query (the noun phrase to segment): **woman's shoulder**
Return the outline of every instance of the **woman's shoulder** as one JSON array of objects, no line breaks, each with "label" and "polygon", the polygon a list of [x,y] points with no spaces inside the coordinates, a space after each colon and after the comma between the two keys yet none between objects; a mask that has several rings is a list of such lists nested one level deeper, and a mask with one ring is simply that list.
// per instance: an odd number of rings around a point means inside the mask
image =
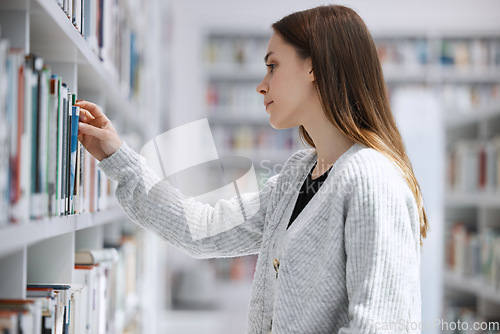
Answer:
[{"label": "woman's shoulder", "polygon": [[366,180],[385,179],[396,181],[403,180],[401,173],[395,163],[384,154],[372,148],[364,146],[363,144],[356,143],[356,148],[343,163],[338,170],[352,181]]},{"label": "woman's shoulder", "polygon": [[372,148],[367,147],[358,143],[360,148],[353,154],[349,158],[344,165],[345,174],[349,176],[349,182],[360,185],[364,184],[366,186],[367,183],[375,185],[377,184],[386,187],[391,186],[407,188],[407,184],[402,175],[400,170],[395,163],[384,154]]}]

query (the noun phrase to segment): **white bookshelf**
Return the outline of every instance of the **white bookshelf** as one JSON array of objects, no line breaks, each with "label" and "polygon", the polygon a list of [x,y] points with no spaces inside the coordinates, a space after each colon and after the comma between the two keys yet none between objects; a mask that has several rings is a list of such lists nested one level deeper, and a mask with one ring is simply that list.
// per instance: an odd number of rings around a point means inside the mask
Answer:
[{"label": "white bookshelf", "polygon": [[[158,267],[163,259],[158,254],[158,238],[134,226],[116,202],[110,208],[102,211],[65,216],[49,217],[0,226],[0,299],[26,299],[26,284],[31,283],[61,283],[72,284],[74,275],[74,252],[79,249],[101,249],[109,241],[118,241],[123,232],[139,235],[141,250],[137,258],[140,271],[137,275],[137,294],[128,297],[124,310],[117,312],[114,334],[123,332],[133,317],[141,319],[137,331],[141,333],[152,333],[156,331],[156,312],[163,302],[159,279],[164,275]],[[131,93],[120,79],[116,65],[107,60],[102,61],[97,54],[77,30],[55,0],[5,0],[0,3],[0,37],[8,39],[11,47],[22,48],[27,53],[37,53],[55,74],[59,75],[76,96],[100,104],[119,131],[124,131],[123,140],[130,138],[129,144],[137,149],[133,138],[144,139],[156,125],[150,117],[151,111],[158,107],[155,96],[149,96],[148,87],[141,86],[140,95],[131,97]],[[158,0],[148,0],[147,6],[139,0],[120,1],[127,14],[127,22],[138,34],[138,38],[143,37],[141,46],[151,55],[159,55],[154,50],[160,45],[148,31],[158,20],[159,16],[153,16]],[[146,63],[140,84],[147,80],[152,87],[158,87],[154,69],[149,69]]]},{"label": "white bookshelf", "polygon": [[[459,186],[450,187],[448,178],[451,170],[447,169],[447,188],[445,196],[445,238],[444,245],[447,245],[446,233],[451,233],[455,223],[463,223],[467,230],[473,235],[477,235],[479,239],[479,252],[483,252],[484,244],[483,235],[490,229],[500,230],[500,192],[498,187],[477,187],[473,189],[464,189]],[[443,102],[445,135],[447,150],[454,147],[456,143],[465,140],[483,144],[496,136],[500,135],[500,101],[498,96],[489,100],[472,103],[465,102],[463,106],[449,99]],[[496,287],[482,275],[484,265],[479,261],[479,273],[473,275],[461,273],[462,268],[450,268],[446,258],[443,279],[445,309],[451,305],[457,305],[458,309],[464,305],[474,310],[477,319],[498,321],[500,313],[500,287]],[[486,91],[484,87],[496,86],[500,88],[500,62],[496,61],[496,66],[472,66],[473,68],[444,68],[439,71],[440,79],[440,87],[446,94],[446,85],[453,84],[472,87],[478,90],[471,93],[477,99],[482,97]],[[497,54],[499,49],[500,34],[487,34],[470,34],[446,36],[440,37],[452,40],[476,41],[480,40],[492,44],[497,43]],[[479,180],[479,176],[472,173],[466,178],[475,178]],[[464,90],[464,97],[471,92]]]},{"label": "white bookshelf", "polygon": [[0,229],[0,256],[8,253],[13,250],[19,249],[52,238],[69,233],[73,233],[82,230],[126,219],[126,216],[122,209],[116,208],[98,212],[86,213],[75,215],[55,217],[46,217],[39,220],[33,220],[26,223],[9,225]]},{"label": "white bookshelf", "polygon": [[[2,25],[2,34],[9,39],[12,46],[24,47],[27,51],[39,54],[59,73],[63,75],[72,90],[80,92],[80,96],[88,92],[97,92],[112,117],[117,117],[124,121],[132,130],[141,132],[145,130],[146,126],[143,118],[133,117],[138,108],[134,101],[128,101],[118,82],[118,76],[112,65],[101,61],[98,56],[85,41],[66,16],[55,0],[26,0],[22,1],[10,0],[0,4],[1,11],[0,18]],[[25,31],[24,40],[20,39],[18,30]],[[119,110],[119,115],[115,114]]]}]

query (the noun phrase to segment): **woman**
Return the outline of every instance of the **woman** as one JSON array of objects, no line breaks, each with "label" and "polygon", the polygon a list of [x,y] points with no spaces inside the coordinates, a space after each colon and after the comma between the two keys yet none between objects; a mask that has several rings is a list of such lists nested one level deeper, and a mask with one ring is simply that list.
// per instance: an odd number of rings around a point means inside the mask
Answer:
[{"label": "woman", "polygon": [[[390,109],[382,72],[374,43],[362,19],[351,9],[331,4],[291,14],[275,23],[265,59],[268,72],[256,90],[262,94],[271,125],[278,129],[298,126],[302,139],[313,148],[296,152],[287,161],[280,174],[270,178],[260,192],[217,202],[213,207],[190,200],[166,183],[156,187],[159,181],[140,156],[121,142],[111,124],[95,105],[81,100],[78,105],[85,110],[79,129],[81,142],[100,162],[98,166],[119,183],[116,194],[120,203],[135,222],[156,232],[166,240],[198,258],[259,254],[253,285],[248,322],[248,333],[343,333],[420,332],[421,306],[419,269],[421,240],[426,237],[427,223],[420,190]],[[211,231],[211,227],[239,217],[240,200],[247,206],[258,205],[258,212],[238,225],[222,232],[199,237],[199,231]]]}]

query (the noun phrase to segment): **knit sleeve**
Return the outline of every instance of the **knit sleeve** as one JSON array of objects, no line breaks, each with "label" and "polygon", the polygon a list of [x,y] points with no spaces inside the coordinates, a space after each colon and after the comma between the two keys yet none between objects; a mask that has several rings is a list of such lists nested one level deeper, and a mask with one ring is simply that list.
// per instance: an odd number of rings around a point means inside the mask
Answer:
[{"label": "knit sleeve", "polygon": [[193,257],[200,258],[239,256],[257,253],[260,249],[265,217],[272,190],[279,175],[271,177],[260,192],[244,193],[227,200],[222,198],[213,205],[205,204],[185,196],[165,180],[161,180],[147,165],[144,158],[124,143],[113,155],[99,162],[98,167],[105,172],[108,177],[117,181],[116,197],[132,221],[154,232],[170,243],[180,248]]},{"label": "knit sleeve", "polygon": [[346,206],[347,212],[345,223],[346,282],[349,304],[349,325],[338,330],[340,334],[354,333],[420,333],[419,327],[421,324],[420,267],[419,222],[413,195],[399,173],[385,157],[379,157],[377,153],[368,158],[356,157],[355,166],[350,170],[352,181]]}]

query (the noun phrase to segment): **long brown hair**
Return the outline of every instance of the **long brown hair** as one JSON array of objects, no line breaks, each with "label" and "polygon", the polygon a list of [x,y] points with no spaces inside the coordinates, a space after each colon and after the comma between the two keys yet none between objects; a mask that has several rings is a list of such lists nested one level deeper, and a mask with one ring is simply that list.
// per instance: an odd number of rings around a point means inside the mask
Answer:
[{"label": "long brown hair", "polygon": [[[327,5],[293,13],[274,23],[272,27],[284,40],[295,48],[299,57],[303,59],[311,58],[314,75],[323,109],[330,122],[352,140],[379,151],[391,160],[400,170],[415,198],[419,212],[420,224],[420,245],[426,236],[428,224],[420,188],[415,176],[401,136],[396,126],[389,102],[382,70],[374,42],[365,24],[356,12],[347,7],[338,5]],[[299,133],[302,141],[315,148],[314,142],[303,126],[299,126]]]}]

